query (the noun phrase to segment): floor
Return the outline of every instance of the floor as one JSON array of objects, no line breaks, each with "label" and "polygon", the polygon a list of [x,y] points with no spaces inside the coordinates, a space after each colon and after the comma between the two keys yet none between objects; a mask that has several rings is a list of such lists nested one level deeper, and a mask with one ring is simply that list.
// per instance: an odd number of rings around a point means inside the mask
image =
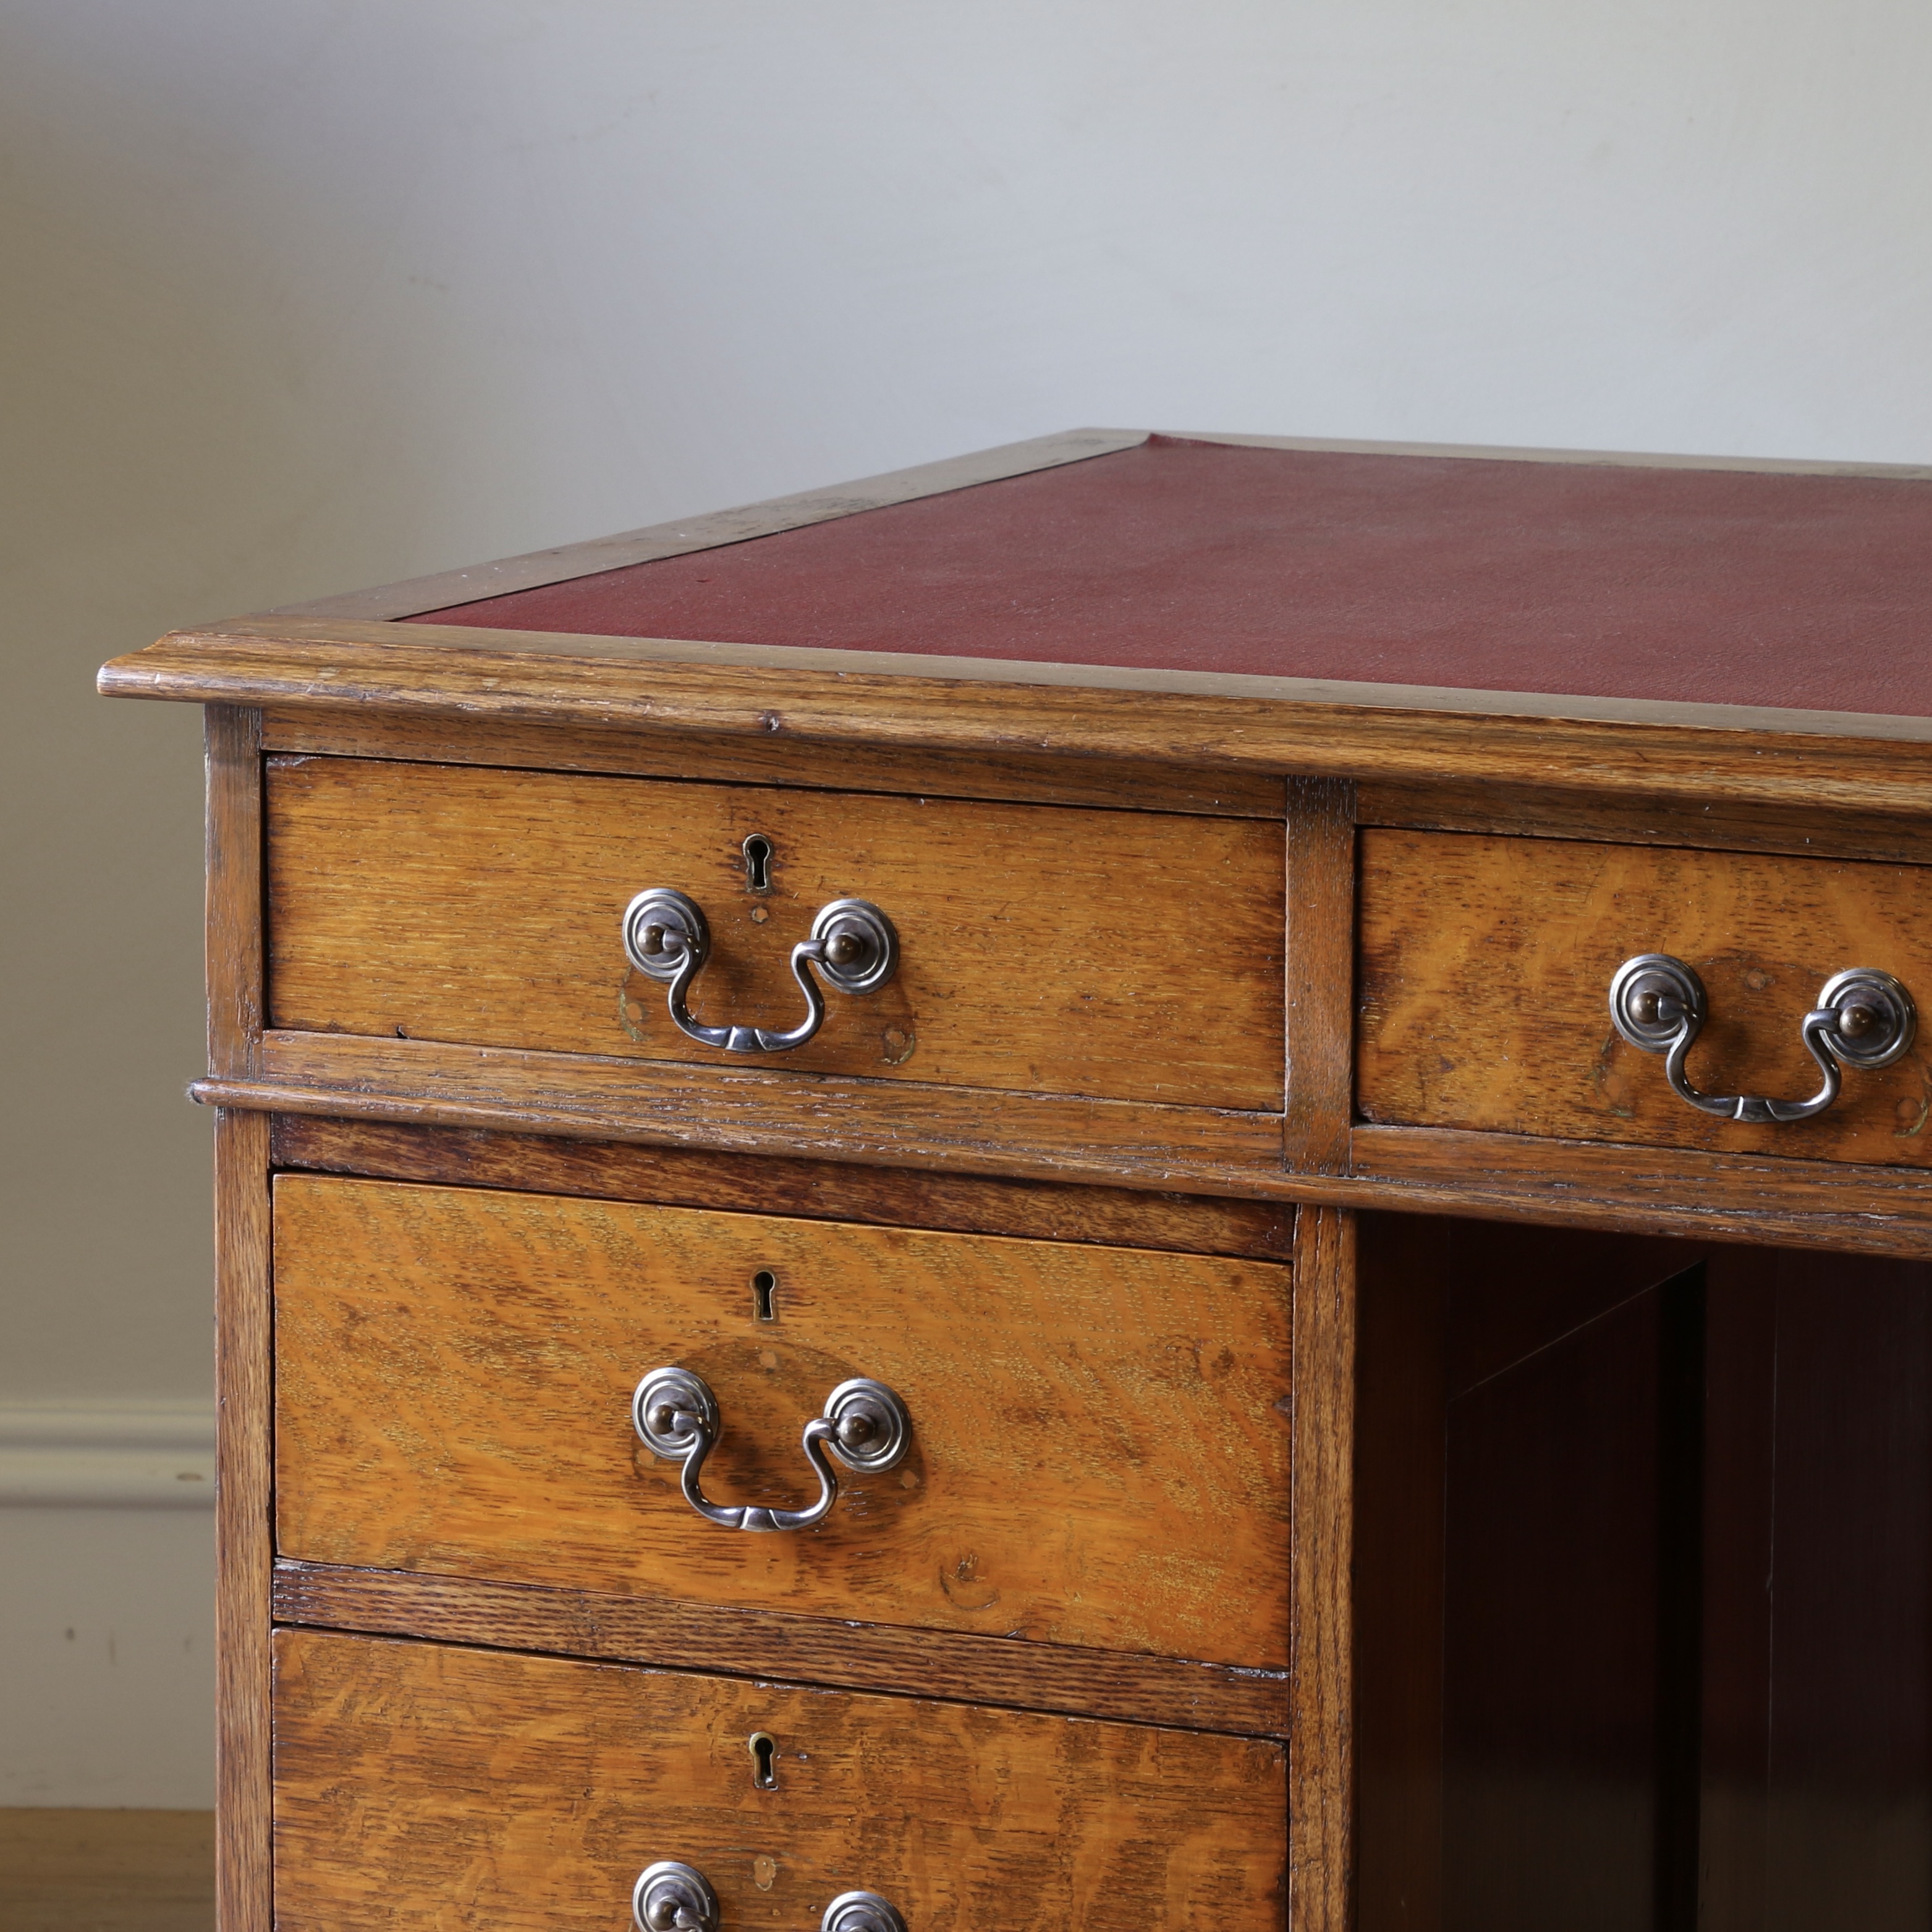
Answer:
[{"label": "floor", "polygon": [[204,1811],[0,1808],[0,1932],[212,1932],[214,1920],[213,1814]]}]

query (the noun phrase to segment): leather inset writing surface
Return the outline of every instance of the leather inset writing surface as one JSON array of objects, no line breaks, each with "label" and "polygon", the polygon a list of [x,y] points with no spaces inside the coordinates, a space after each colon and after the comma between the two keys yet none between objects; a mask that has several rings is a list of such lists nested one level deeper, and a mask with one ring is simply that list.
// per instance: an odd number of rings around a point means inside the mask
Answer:
[{"label": "leather inset writing surface", "polygon": [[1250,448],[1156,437],[1135,448],[762,537],[424,614],[417,621],[490,627],[1676,700],[1932,716],[1932,481]]}]

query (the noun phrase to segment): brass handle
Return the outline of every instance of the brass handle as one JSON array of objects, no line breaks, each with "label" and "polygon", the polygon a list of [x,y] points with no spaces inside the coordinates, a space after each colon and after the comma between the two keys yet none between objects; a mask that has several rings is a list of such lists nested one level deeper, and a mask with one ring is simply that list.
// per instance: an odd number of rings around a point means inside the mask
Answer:
[{"label": "brass handle", "polygon": [[[718,1932],[719,1910],[716,1894],[702,1874],[688,1864],[674,1861],[660,1861],[650,1866],[638,1878],[633,1891],[632,1911],[637,1932]],[[880,1894],[867,1891],[850,1891],[833,1898],[822,1916],[820,1932],[908,1932],[904,1919],[895,1906]]]},{"label": "brass handle", "polygon": [[827,1453],[856,1473],[883,1472],[898,1466],[910,1447],[912,1423],[903,1403],[891,1389],[861,1377],[841,1383],[828,1395],[823,1413],[805,1425],[802,1445],[819,1478],[820,1492],[815,1502],[802,1510],[772,1510],[758,1506],[717,1504],[704,1498],[699,1484],[702,1465],[719,1438],[722,1418],[715,1396],[703,1378],[680,1366],[655,1369],[638,1384],[632,1402],[636,1432],[655,1455],[682,1463],[680,1486],[695,1513],[720,1526],[757,1532],[796,1531],[811,1528],[824,1519],[836,1501],[839,1486]]},{"label": "brass handle", "polygon": [[861,899],[837,899],[820,908],[808,938],[793,947],[790,966],[807,1002],[806,1018],[790,1030],[699,1024],[691,1016],[686,1002],[690,986],[710,956],[711,939],[704,914],[695,902],[675,888],[656,887],[637,894],[626,910],[622,924],[623,945],[630,964],[652,979],[668,984],[670,1018],[682,1033],[698,1042],[735,1053],[778,1052],[801,1047],[815,1036],[824,1022],[826,1007],[812,971],[814,966],[834,990],[851,997],[868,994],[890,980],[896,970],[898,950],[896,928],[882,910]]},{"label": "brass handle", "polygon": [[1708,1016],[1703,984],[1690,966],[1672,956],[1646,953],[1626,960],[1614,975],[1610,989],[1610,1013],[1619,1035],[1642,1052],[1664,1054],[1666,1079],[1680,1098],[1702,1112],[1746,1124],[1784,1124],[1809,1118],[1826,1111],[1840,1096],[1842,1066],[1874,1070],[1893,1064],[1910,1050],[1916,1031],[1916,1007],[1910,992],[1896,977],[1876,969],[1856,968],[1836,974],[1821,988],[1816,1006],[1802,1022],[1800,1037],[1823,1076],[1819,1091],[1804,1100],[1700,1093],[1690,1083],[1685,1070],[1688,1054]]}]

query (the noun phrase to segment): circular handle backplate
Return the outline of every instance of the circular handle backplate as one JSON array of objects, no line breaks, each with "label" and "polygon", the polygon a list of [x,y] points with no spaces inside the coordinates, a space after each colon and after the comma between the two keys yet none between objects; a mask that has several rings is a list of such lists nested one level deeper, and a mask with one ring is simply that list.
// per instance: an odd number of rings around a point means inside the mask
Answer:
[{"label": "circular handle backplate", "polygon": [[632,1894],[633,1918],[638,1932],[717,1932],[720,1911],[716,1894],[701,1873],[692,1866],[677,1861],[659,1861],[649,1866],[638,1878]]}]

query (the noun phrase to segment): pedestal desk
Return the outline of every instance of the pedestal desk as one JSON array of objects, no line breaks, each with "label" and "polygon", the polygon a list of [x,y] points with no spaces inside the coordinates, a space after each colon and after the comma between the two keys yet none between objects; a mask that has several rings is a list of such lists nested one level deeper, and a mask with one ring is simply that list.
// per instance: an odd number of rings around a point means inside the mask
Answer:
[{"label": "pedestal desk", "polygon": [[1078,432],[808,495],[176,634],[105,668],[104,691],[208,706],[209,1070],[195,1093],[218,1111],[221,1900],[225,1932],[462,1927],[859,1932],[1922,1925],[1932,1907],[1932,1072],[1915,1004],[1932,997],[1932,471]]}]

